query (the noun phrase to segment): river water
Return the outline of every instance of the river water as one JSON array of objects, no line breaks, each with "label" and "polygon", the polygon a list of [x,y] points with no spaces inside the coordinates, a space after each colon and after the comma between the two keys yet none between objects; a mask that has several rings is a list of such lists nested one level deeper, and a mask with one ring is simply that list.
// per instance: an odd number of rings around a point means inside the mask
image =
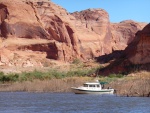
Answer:
[{"label": "river water", "polygon": [[18,92],[0,92],[0,113],[150,113],[150,98],[146,97],[120,97],[113,95],[115,96],[101,95],[79,95],[71,93],[38,93]]}]

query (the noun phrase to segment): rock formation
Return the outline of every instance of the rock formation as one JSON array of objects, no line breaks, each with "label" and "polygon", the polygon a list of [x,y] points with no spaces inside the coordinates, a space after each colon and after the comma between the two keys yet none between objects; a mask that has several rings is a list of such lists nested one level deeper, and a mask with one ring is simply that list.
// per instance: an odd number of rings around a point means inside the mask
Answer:
[{"label": "rock formation", "polygon": [[[135,35],[136,32],[141,29],[147,24],[143,23],[138,23],[131,20],[125,21],[123,21],[119,23],[110,23],[108,14],[105,10],[101,9],[90,9],[79,12],[76,12],[72,14],[76,19],[76,23],[75,23],[77,31],[78,31],[79,41],[81,42],[80,47],[85,48],[84,51],[88,51],[87,52],[88,55],[91,55],[88,53],[92,53],[93,57],[96,57],[107,54],[112,53],[112,51],[119,50],[124,50],[130,42],[134,39]],[[86,50],[89,48],[89,51]]]},{"label": "rock formation", "polygon": [[[10,60],[14,63],[12,65],[18,64],[19,63],[21,65],[25,64],[23,62],[19,62],[15,63],[15,55],[22,59],[21,61],[25,60],[26,63],[30,58],[30,63],[32,62],[33,63],[35,59],[34,57],[38,58],[38,61],[42,61],[37,57],[43,54],[45,54],[45,58],[52,59],[67,61],[72,60],[73,56],[77,57],[78,53],[76,41],[76,34],[75,34],[73,29],[74,29],[69,21],[72,16],[67,16],[69,15],[66,11],[66,10],[52,3],[45,0],[46,1],[37,1],[25,0],[19,1],[15,0],[15,1],[8,0],[6,1],[1,1],[0,6],[0,13],[1,19],[0,23],[1,51],[1,55],[6,57],[4,58],[7,59],[7,62],[1,61],[3,65],[8,65],[10,62]],[[12,54],[12,59],[9,59],[9,54],[5,55],[6,50],[10,51],[13,55]],[[29,56],[34,56],[33,58]],[[25,55],[28,54],[28,56]]]},{"label": "rock formation", "polygon": [[149,24],[145,26],[142,31],[137,32],[136,35],[134,39],[123,52],[123,54],[117,60],[113,62],[107,67],[103,69],[101,69],[99,73],[105,75],[107,75],[111,73],[127,73],[127,74],[135,71],[142,70],[150,70],[150,39],[150,24]]},{"label": "rock formation", "polygon": [[47,0],[1,0],[0,3],[0,59],[1,65],[6,66],[34,66],[42,66],[45,64],[42,64],[43,59],[53,59],[62,61],[71,62],[77,58],[83,60],[88,60],[102,55],[109,54],[116,50],[124,50],[125,48],[134,38],[135,33],[140,30],[144,27],[145,23],[140,23],[132,21],[124,21],[120,23],[110,23],[108,14],[105,10],[101,9],[89,9],[79,12],[75,12],[70,14],[63,8]]},{"label": "rock formation", "polygon": [[127,46],[127,45],[131,43],[135,36],[136,32],[142,29],[146,24],[144,23],[138,23],[131,20],[125,20],[127,21],[123,21],[119,23],[111,24],[112,26],[111,25],[112,30],[111,30],[113,41],[112,40],[113,45],[112,43],[113,46],[113,50],[124,50]]},{"label": "rock formation", "polygon": [[150,24],[149,24],[147,25],[146,25],[142,31],[137,32],[136,37],[132,43],[126,48],[125,52],[127,56],[127,57],[131,63],[132,62],[134,64],[145,64],[150,63],[150,50],[149,52],[150,48]]}]

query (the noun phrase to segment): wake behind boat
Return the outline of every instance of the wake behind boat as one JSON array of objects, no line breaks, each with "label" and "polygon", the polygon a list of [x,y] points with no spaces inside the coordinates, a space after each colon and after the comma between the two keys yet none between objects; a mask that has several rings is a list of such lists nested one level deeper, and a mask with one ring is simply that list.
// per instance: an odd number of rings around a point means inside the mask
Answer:
[{"label": "wake behind boat", "polygon": [[103,89],[102,86],[99,81],[95,81],[97,82],[87,82],[82,85],[84,86],[76,87],[71,87],[72,91],[76,94],[113,94],[114,93],[114,89],[110,88],[106,89]]}]

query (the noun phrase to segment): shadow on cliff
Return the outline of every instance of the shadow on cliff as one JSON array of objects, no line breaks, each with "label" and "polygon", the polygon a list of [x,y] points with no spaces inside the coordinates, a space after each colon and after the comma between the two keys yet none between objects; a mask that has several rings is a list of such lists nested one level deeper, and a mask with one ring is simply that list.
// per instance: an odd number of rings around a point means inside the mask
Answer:
[{"label": "shadow on cliff", "polygon": [[126,57],[123,50],[119,51],[113,51],[112,53],[98,57],[97,59],[96,57],[96,61],[101,64],[104,64],[109,63],[109,65],[105,67],[98,70],[98,75],[102,75],[106,76],[110,74],[115,74],[113,73],[117,74],[124,73],[125,70],[127,70],[123,67],[126,65],[130,65],[130,63],[126,62],[126,58],[124,57]]},{"label": "shadow on cliff", "polygon": [[137,72],[142,71],[150,71],[150,63],[142,64],[134,64],[127,59],[123,57],[121,57],[118,59],[113,61],[107,66],[103,68],[99,69],[97,73],[99,74],[97,75],[106,76],[107,76],[111,74],[119,74],[128,75],[128,74]]},{"label": "shadow on cliff", "polygon": [[101,64],[110,63],[110,62],[115,60],[119,58],[120,58],[123,53],[123,50],[116,50],[118,51],[113,51],[112,53],[100,56],[95,58],[97,62],[99,62]]}]

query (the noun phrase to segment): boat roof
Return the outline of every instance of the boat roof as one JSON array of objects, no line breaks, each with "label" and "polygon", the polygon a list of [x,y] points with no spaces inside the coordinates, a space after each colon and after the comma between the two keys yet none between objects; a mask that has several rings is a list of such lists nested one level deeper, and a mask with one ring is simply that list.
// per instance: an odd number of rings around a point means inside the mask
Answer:
[{"label": "boat roof", "polygon": [[87,82],[83,84],[92,85],[100,85],[100,83],[98,82]]}]

